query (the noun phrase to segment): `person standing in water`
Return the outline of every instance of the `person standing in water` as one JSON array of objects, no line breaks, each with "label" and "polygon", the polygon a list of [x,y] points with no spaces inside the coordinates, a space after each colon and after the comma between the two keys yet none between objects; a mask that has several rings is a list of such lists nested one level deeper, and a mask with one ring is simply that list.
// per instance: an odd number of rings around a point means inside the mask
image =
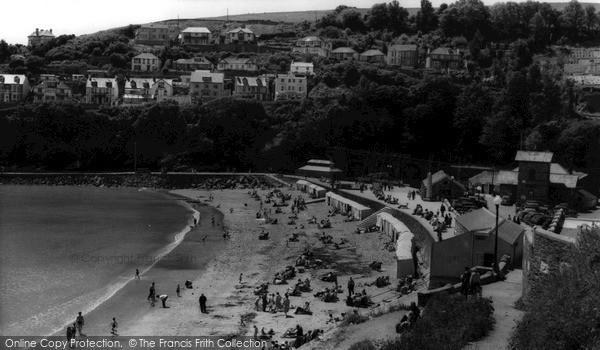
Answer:
[{"label": "person standing in water", "polygon": [[140,269],[136,268],[135,273],[135,277],[136,279],[140,279],[139,270]]}]

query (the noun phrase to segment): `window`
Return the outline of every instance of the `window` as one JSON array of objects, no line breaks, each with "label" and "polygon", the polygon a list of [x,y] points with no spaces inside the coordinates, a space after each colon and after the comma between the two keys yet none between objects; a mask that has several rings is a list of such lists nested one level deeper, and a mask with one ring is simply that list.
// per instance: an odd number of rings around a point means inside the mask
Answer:
[{"label": "window", "polygon": [[213,89],[218,89],[218,85],[216,84],[214,84],[213,87]]},{"label": "window", "polygon": [[284,91],[285,89],[285,87],[283,86],[281,86],[281,91]]},{"label": "window", "polygon": [[205,84],[204,87],[205,89],[209,89],[209,85],[207,84]]},{"label": "window", "polygon": [[281,79],[281,83],[284,83],[285,81],[285,79]]}]

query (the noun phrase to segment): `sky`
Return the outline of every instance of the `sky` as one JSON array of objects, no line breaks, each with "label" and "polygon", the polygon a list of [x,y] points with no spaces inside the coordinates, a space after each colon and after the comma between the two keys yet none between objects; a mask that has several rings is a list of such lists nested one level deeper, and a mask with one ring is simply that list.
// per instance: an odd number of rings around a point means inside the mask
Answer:
[{"label": "sky", "polygon": [[[250,13],[325,10],[332,9],[342,4],[362,8],[370,8],[373,4],[392,1],[389,0],[228,0],[54,0],[7,0],[0,7],[5,15],[0,22],[0,38],[12,44],[27,44],[27,38],[36,28],[51,29],[56,36],[64,34],[87,34],[106,29],[134,24],[140,24],[167,19],[184,18],[204,18],[226,15],[229,8],[229,15]],[[401,6],[408,8],[420,6],[420,0],[399,0]],[[443,3],[451,3],[455,0],[430,0],[435,7]],[[499,0],[483,0],[486,4],[491,5]],[[600,0],[583,0],[582,2],[592,2]]]}]

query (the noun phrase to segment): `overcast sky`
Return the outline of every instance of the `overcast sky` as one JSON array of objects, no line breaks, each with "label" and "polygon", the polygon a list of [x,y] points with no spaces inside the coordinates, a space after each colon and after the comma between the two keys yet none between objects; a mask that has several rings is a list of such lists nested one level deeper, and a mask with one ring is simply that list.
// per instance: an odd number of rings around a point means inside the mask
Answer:
[{"label": "overcast sky", "polygon": [[[27,44],[27,38],[36,28],[45,29],[52,28],[55,35],[70,34],[86,34],[105,29],[133,24],[138,24],[167,19],[182,18],[196,18],[220,16],[226,15],[228,9],[230,14],[238,14],[268,12],[278,12],[332,9],[341,4],[362,8],[369,8],[374,4],[390,1],[374,0],[213,0],[58,0],[5,0],[0,7],[3,14],[0,24],[0,38],[10,43]],[[420,0],[403,0],[399,3],[404,7],[420,7]],[[431,0],[435,7],[444,2],[451,3],[455,1]],[[490,6],[498,0],[483,0]],[[586,0],[591,2],[600,0]]]}]

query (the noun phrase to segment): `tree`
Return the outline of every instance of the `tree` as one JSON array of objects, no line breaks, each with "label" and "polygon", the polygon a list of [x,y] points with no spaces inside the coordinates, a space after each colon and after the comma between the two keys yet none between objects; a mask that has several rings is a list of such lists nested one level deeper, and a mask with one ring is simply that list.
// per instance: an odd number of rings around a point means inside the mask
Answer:
[{"label": "tree", "polygon": [[388,4],[389,24],[389,29],[397,34],[403,33],[407,31],[408,25],[407,21],[409,16],[407,10],[400,6],[399,1],[395,0]]},{"label": "tree", "polygon": [[440,18],[440,27],[446,37],[463,36],[470,40],[478,29],[486,38],[488,33],[490,25],[489,18],[489,10],[481,0],[460,0],[449,6],[443,13]]},{"label": "tree", "polygon": [[563,10],[560,19],[561,23],[566,35],[570,40],[577,41],[581,39],[581,38],[586,20],[586,13],[583,8],[581,4],[576,0],[572,0]]},{"label": "tree", "polygon": [[390,21],[390,17],[386,3],[377,4],[373,5],[371,9],[367,15],[367,25],[373,30],[382,30],[388,28],[389,23]]},{"label": "tree", "polygon": [[361,32],[365,30],[365,25],[361,13],[353,9],[342,12],[342,26],[356,32]]},{"label": "tree", "polygon": [[423,33],[427,33],[437,28],[438,23],[438,19],[432,4],[429,0],[421,0],[421,7],[416,16],[416,26],[417,30]]},{"label": "tree", "polygon": [[481,135],[484,123],[491,115],[491,111],[490,106],[493,105],[493,99],[490,93],[482,87],[480,83],[474,82],[466,87],[458,97],[457,102],[456,109],[454,113],[453,129],[456,136],[456,146],[459,153],[469,158],[478,158],[477,156],[482,154],[481,148],[479,142],[479,136]]}]

